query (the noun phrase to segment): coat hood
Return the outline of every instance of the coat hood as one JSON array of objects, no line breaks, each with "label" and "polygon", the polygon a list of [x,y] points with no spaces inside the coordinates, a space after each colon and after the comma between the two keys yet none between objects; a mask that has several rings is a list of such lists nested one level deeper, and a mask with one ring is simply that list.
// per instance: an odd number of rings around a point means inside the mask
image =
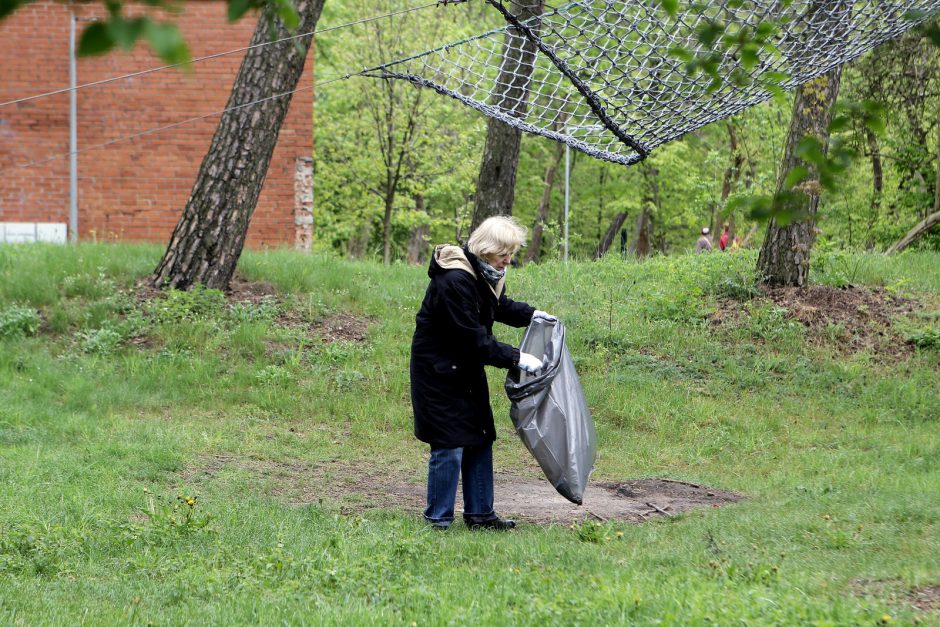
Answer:
[{"label": "coat hood", "polygon": [[454,245],[438,245],[435,249],[432,257],[432,261],[429,270],[429,275],[432,276],[441,270],[460,269],[465,271],[475,278],[478,277],[475,269],[462,248]]},{"label": "coat hood", "polygon": [[[428,272],[432,278],[444,270],[459,269],[468,273],[476,279],[480,277],[476,267],[479,262],[476,257],[465,249],[458,246],[445,244],[435,247]],[[495,288],[487,282],[487,285],[498,299],[505,284],[505,276],[499,280]]]}]

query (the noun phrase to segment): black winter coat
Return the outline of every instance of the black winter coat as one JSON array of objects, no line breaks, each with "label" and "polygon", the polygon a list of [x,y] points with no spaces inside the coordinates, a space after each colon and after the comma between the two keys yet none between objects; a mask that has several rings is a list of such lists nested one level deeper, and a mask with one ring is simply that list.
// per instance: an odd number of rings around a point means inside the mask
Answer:
[{"label": "black winter coat", "polygon": [[482,445],[493,441],[496,436],[484,364],[508,369],[519,364],[519,349],[496,340],[492,332],[494,320],[518,328],[530,324],[534,308],[525,303],[509,300],[503,288],[498,299],[479,271],[479,260],[466,249],[462,252],[477,276],[461,268],[446,269],[439,264],[437,250],[431,260],[428,273],[431,279],[422,305],[416,317],[416,330],[413,338],[410,371],[415,434],[418,439],[440,449]]}]

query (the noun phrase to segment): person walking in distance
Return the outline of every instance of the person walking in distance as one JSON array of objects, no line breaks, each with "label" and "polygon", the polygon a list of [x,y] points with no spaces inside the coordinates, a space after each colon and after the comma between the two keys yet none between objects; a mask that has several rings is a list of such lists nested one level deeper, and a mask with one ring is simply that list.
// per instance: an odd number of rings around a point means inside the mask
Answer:
[{"label": "person walking in distance", "polygon": [[435,247],[428,271],[430,279],[423,302],[417,314],[410,361],[411,389],[415,437],[430,445],[425,519],[435,528],[446,529],[453,523],[458,482],[462,477],[464,522],[471,529],[509,530],[515,527],[515,522],[502,518],[495,513],[492,447],[496,433],[484,366],[521,369],[527,372],[537,372],[542,366],[541,359],[497,340],[493,333],[493,322],[499,322],[515,327],[526,327],[534,317],[554,322],[556,318],[525,303],[511,300],[505,294],[505,275],[512,259],[524,242],[526,230],[509,216],[494,216],[486,220],[471,234],[466,247],[444,245]]},{"label": "person walking in distance", "polygon": [[695,249],[696,254],[701,253],[711,252],[712,246],[709,236],[710,230],[708,227],[704,227],[701,231],[700,237],[698,238]]},{"label": "person walking in distance", "polygon": [[724,224],[723,231],[719,239],[719,247],[722,252],[726,251],[728,247],[729,243],[729,224]]}]

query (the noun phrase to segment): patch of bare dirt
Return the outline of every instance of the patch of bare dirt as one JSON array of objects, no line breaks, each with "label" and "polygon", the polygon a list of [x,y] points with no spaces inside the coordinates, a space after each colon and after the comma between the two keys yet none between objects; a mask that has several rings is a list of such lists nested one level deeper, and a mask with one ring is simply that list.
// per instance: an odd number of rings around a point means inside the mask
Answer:
[{"label": "patch of bare dirt", "polygon": [[344,342],[361,343],[367,341],[368,328],[371,321],[369,317],[359,316],[346,312],[335,312],[310,322],[294,311],[284,311],[278,316],[277,321],[280,326],[299,328],[303,329],[308,336],[318,338],[324,343]]},{"label": "patch of bare dirt", "polygon": [[[277,292],[273,285],[264,281],[251,281],[236,272],[230,282],[229,289],[225,292],[228,302],[233,303],[257,303],[277,301]],[[138,303],[144,303],[161,297],[165,292],[153,286],[149,281],[149,277],[145,277],[137,282],[134,289],[134,295]]]},{"label": "patch of bare dirt", "polygon": [[918,609],[924,611],[930,611],[940,609],[940,585],[929,585],[913,589],[910,594],[909,598],[912,605]]},{"label": "patch of bare dirt", "polygon": [[[878,349],[879,353],[900,356],[912,353],[914,348],[893,330],[894,321],[911,314],[921,306],[916,300],[896,297],[882,289],[871,289],[855,286],[838,287],[815,285],[802,288],[785,287],[763,288],[763,299],[786,311],[786,317],[803,325],[807,331],[807,337],[812,341],[829,344],[844,352],[850,353],[868,349]],[[710,320],[714,326],[738,321],[746,307],[739,301],[728,298],[718,300],[718,308]]]},{"label": "patch of bare dirt", "polygon": [[226,292],[229,302],[250,303],[260,303],[277,300],[277,292],[273,285],[264,281],[251,281],[236,273],[230,282],[229,288]]},{"label": "patch of bare dirt", "polygon": [[[293,505],[328,504],[336,506],[346,515],[376,509],[398,508],[419,516],[424,508],[426,485],[423,470],[409,475],[406,471],[350,463],[338,460],[319,463],[283,462],[242,458],[226,455],[217,455],[202,461],[202,465],[184,470],[181,478],[187,482],[201,482],[211,478],[227,467],[237,470],[248,470],[257,480],[258,489]],[[715,508],[741,500],[742,496],[732,492],[680,481],[660,478],[637,479],[620,482],[598,481],[590,484],[584,496],[584,505],[577,506],[565,499],[544,479],[530,479],[511,474],[497,473],[495,487],[495,499],[499,513],[535,524],[569,524],[585,521],[614,521],[638,523],[703,507]],[[458,516],[462,497],[458,492]]]}]

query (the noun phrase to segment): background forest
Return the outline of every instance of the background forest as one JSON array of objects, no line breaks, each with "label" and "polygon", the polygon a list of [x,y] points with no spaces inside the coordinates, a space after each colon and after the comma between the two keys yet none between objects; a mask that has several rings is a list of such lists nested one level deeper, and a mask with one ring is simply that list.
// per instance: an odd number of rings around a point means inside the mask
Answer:
[{"label": "background forest", "polygon": [[[336,81],[345,74],[408,56],[499,26],[499,18],[481,2],[450,11],[444,6],[324,34],[317,39],[315,127],[315,248],[349,255],[421,262],[431,244],[455,241],[468,233],[486,126],[485,117],[455,101],[404,82],[355,77]],[[625,212],[626,252],[635,251],[641,215],[649,218],[651,250],[666,254],[690,251],[703,225],[717,231],[725,221],[746,247],[759,247],[766,226],[753,220],[741,201],[774,193],[792,107],[791,93],[663,145],[638,165],[628,167],[596,160],[571,151],[569,255],[590,259],[614,221]],[[836,152],[853,156],[835,189],[827,189],[820,199],[818,249],[884,250],[937,208],[940,51],[923,30],[914,30],[897,41],[885,44],[844,68],[837,108],[846,112],[863,103],[882,112],[883,126],[849,122],[834,127],[831,144]],[[526,253],[527,259],[553,259],[562,256],[564,199],[564,145],[536,136],[523,136],[513,213],[525,226],[534,227],[540,213],[546,216],[540,246]],[[321,28],[402,8],[396,0],[348,0],[325,4]],[[935,233],[916,242],[915,247],[938,249],[940,237]],[[611,253],[621,251],[621,235],[615,230]]]}]

